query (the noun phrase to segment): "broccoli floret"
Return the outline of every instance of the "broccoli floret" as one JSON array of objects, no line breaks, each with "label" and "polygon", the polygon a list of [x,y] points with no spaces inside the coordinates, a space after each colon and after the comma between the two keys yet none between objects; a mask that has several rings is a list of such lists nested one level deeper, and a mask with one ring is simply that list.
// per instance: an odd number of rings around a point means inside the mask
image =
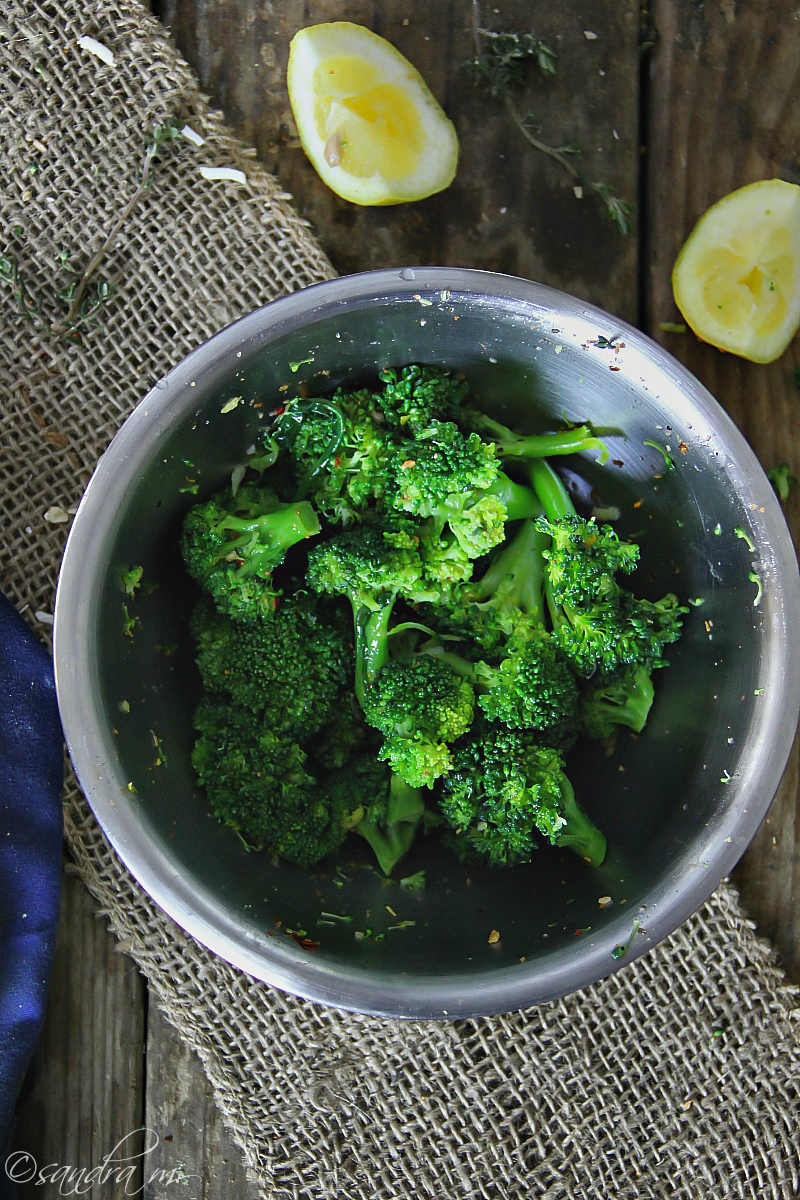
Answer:
[{"label": "broccoli floret", "polygon": [[414,787],[431,787],[437,778],[450,769],[452,762],[448,745],[469,729],[474,713],[474,693],[470,683],[452,671],[444,662],[429,655],[421,654],[409,659],[390,661],[379,673],[365,695],[364,711],[367,722],[383,733],[385,739],[379,754],[405,782]]},{"label": "broccoli floret", "polygon": [[425,807],[421,791],[406,784],[373,757],[366,756],[357,760],[347,770],[332,772],[322,789],[325,802],[331,811],[345,814],[342,819],[346,828],[364,837],[372,849],[383,872],[388,876],[411,847],[425,812]]},{"label": "broccoli floret", "polygon": [[544,625],[545,615],[543,552],[550,540],[537,530],[533,522],[528,520],[521,523],[513,537],[494,552],[480,578],[465,585],[453,588],[445,605],[431,605],[431,612],[442,629],[479,645],[484,652],[499,652],[519,626],[531,624]]},{"label": "broccoli floret", "polygon": [[275,588],[272,574],[292,546],[319,533],[319,521],[311,505],[305,502],[281,504],[271,489],[255,484],[243,484],[235,493],[229,488],[192,508],[184,519],[181,547],[187,570],[208,593],[221,611],[241,620],[251,620],[269,616],[275,607],[279,590]]},{"label": "broccoli floret", "polygon": [[586,520],[576,515],[550,520],[543,516],[536,520],[537,529],[552,538],[552,544],[543,553],[548,565],[548,575],[555,599],[562,604],[580,605],[618,596],[620,589],[614,578],[616,572],[628,574],[634,570],[639,558],[639,547],[633,543],[622,541],[610,525],[598,525],[594,519]]},{"label": "broccoli floret", "polygon": [[481,661],[475,668],[479,705],[490,719],[514,728],[540,731],[545,737],[549,746],[565,751],[572,747],[578,734],[578,686],[574,675],[555,640],[540,626],[521,627],[507,646],[505,655],[496,668]]},{"label": "broccoli floret", "polygon": [[599,463],[607,462],[609,455],[607,447],[594,433],[589,424],[584,424],[558,432],[530,435],[516,433],[501,423],[480,412],[469,410],[465,412],[465,420],[469,428],[476,430],[484,440],[494,443],[498,460],[529,460],[583,452],[595,452]]},{"label": "broccoli floret", "polygon": [[455,423],[434,421],[415,436],[404,441],[396,448],[393,466],[397,491],[391,500],[395,507],[422,517],[438,516],[453,498],[460,499],[462,494],[484,491],[495,481],[499,469],[492,446],[483,442],[476,433],[464,434]]},{"label": "broccoli floret", "polygon": [[394,447],[393,435],[377,421],[376,397],[366,389],[350,392],[339,389],[330,400],[314,399],[289,401],[278,418],[274,435],[294,461],[301,480],[301,494],[313,494],[314,502],[332,523],[349,522],[357,518],[361,512],[383,496],[387,484]]},{"label": "broccoli floret", "polygon": [[211,810],[217,819],[233,828],[251,849],[266,849],[298,867],[308,867],[338,848],[346,836],[343,812],[333,810],[319,791],[316,779],[306,770],[306,756],[297,742],[282,732],[277,732],[263,716],[237,706],[223,697],[204,696],[195,712],[194,723],[197,736],[191,759],[201,785],[205,788]]},{"label": "broccoli floret", "polygon": [[590,679],[581,694],[580,711],[583,731],[591,738],[604,739],[612,736],[619,726],[625,726],[636,732],[641,732],[647,720],[654,696],[654,689],[649,672],[643,667],[620,669],[609,676],[601,675]]},{"label": "broccoli floret", "polygon": [[593,865],[600,865],[607,849],[604,836],[578,805],[558,751],[542,746],[523,733],[479,722],[473,731],[454,748],[454,769],[443,778],[440,806],[444,818],[455,834],[449,842],[464,861],[483,861],[492,866],[509,866],[529,860],[537,844],[537,833],[556,846],[567,846]]},{"label": "broccoli floret", "polygon": [[383,392],[376,398],[388,426],[414,434],[428,427],[435,421],[449,422],[456,421],[468,391],[466,381],[444,369],[429,366],[411,365],[400,370],[388,369],[381,372],[380,378],[384,385]]},{"label": "broccoli floret", "polygon": [[355,637],[355,691],[362,706],[366,688],[388,660],[388,633],[393,607],[399,595],[412,602],[436,599],[437,594],[425,580],[422,560],[413,535],[403,528],[393,528],[388,525],[363,525],[343,532],[330,541],[314,547],[309,555],[307,581],[310,587],[317,592],[348,597],[353,610]]},{"label": "broccoli floret", "polygon": [[506,521],[531,516],[540,507],[530,489],[516,483],[499,471],[493,448],[474,434],[465,435],[455,424],[434,421],[414,437],[400,444],[394,456],[394,490],[387,490],[386,501],[399,510],[429,520],[429,541],[438,535],[450,546],[454,537],[467,560],[484,555],[504,539]]},{"label": "broccoli floret", "polygon": [[246,622],[238,621],[216,611],[210,603],[201,600],[192,617],[192,631],[197,647],[197,663],[206,692],[227,694],[236,705],[264,714],[270,724],[302,739],[319,731],[347,701],[347,691],[352,688],[352,633],[343,613],[312,596],[300,593],[280,603],[272,618]]},{"label": "broccoli floret", "polygon": [[642,666],[649,670],[665,665],[664,648],[680,637],[682,617],[687,611],[671,592],[656,602],[640,599],[621,587],[613,577],[613,570],[631,570],[638,553],[626,551],[608,526],[593,532],[591,522],[580,522],[566,490],[549,463],[540,459],[531,466],[531,480],[544,509],[544,517],[536,520],[537,527],[558,541],[544,554],[547,561],[546,596],[556,639],[576,671],[589,677],[596,669],[608,674],[623,666]]}]

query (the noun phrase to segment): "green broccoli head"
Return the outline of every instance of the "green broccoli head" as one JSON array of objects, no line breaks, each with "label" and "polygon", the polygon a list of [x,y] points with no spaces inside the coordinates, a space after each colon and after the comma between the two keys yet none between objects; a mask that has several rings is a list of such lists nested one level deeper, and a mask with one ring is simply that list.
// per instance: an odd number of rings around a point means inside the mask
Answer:
[{"label": "green broccoli head", "polygon": [[300,593],[281,602],[270,620],[240,622],[216,611],[211,604],[201,601],[192,617],[192,632],[196,642],[198,666],[206,692],[227,694],[236,705],[262,713],[274,726],[303,739],[319,731],[345,705],[352,686],[352,628],[342,612],[315,597]]},{"label": "green broccoli head", "polygon": [[521,624],[508,646],[506,655],[496,668],[480,662],[476,667],[477,686],[489,689],[479,696],[478,703],[488,717],[512,728],[533,729],[547,735],[548,744],[563,750],[569,749],[575,741],[578,731],[578,686],[574,675],[563,655],[556,640],[539,626],[525,629]]},{"label": "green broccoli head", "polygon": [[214,817],[233,828],[250,848],[266,850],[301,868],[310,866],[341,846],[347,832],[340,813],[331,810],[316,781],[306,768],[306,756],[298,743],[284,733],[278,732],[260,715],[231,703],[225,697],[205,696],[195,712],[194,725],[197,735],[191,759],[200,783],[205,789]]},{"label": "green broccoli head", "polygon": [[329,808],[340,814],[346,828],[361,835],[371,847],[383,872],[389,876],[396,864],[411,848],[425,811],[421,791],[409,786],[390,772],[386,766],[369,754],[355,760],[347,770],[333,772],[326,781],[324,792]]},{"label": "green broccoli head", "polygon": [[278,418],[275,434],[294,462],[303,494],[311,494],[317,507],[332,523],[350,522],[381,498],[385,492],[394,450],[394,437],[376,418],[382,416],[376,409],[376,398],[366,389],[349,393],[340,388],[330,400],[290,400]]},{"label": "green broccoli head", "polygon": [[681,633],[682,616],[689,610],[680,605],[675,595],[668,594],[656,602],[639,599],[621,588],[618,596],[613,599],[580,607],[563,605],[556,617],[555,636],[565,656],[578,674],[589,677],[597,670],[609,674],[623,667],[643,666],[648,671],[666,665],[664,654],[666,646],[677,641]]},{"label": "green broccoli head", "polygon": [[418,547],[408,530],[369,524],[365,524],[344,531],[331,540],[315,546],[309,555],[307,582],[317,592],[348,597],[353,604],[375,611],[390,598],[400,595],[410,600],[425,599],[431,597],[423,579],[423,566]]},{"label": "green broccoli head", "polygon": [[542,552],[548,565],[548,575],[556,602],[561,604],[580,605],[596,603],[617,595],[620,587],[613,578],[617,572],[630,573],[636,566],[639,555],[638,546],[633,543],[622,541],[610,525],[598,526],[594,519],[586,520],[576,516],[565,516],[555,520],[539,517],[536,521],[536,529],[552,538],[552,545]]},{"label": "green broccoli head", "polygon": [[434,516],[447,520],[450,509],[459,514],[464,506],[464,496],[484,491],[495,482],[499,468],[492,445],[481,441],[477,434],[463,434],[455,423],[434,421],[415,436],[401,443],[396,450],[393,464],[396,492],[388,498],[395,508],[424,518]]},{"label": "green broccoli head", "polygon": [[230,488],[195,506],[187,513],[182,529],[181,548],[187,570],[211,597],[220,610],[241,620],[259,619],[270,615],[275,608],[278,592],[271,575],[293,545],[318,533],[321,526],[315,512],[308,503],[281,504],[271,489],[257,484],[244,484],[235,492]]},{"label": "green broccoli head", "polygon": [[583,732],[591,738],[604,739],[612,736],[620,726],[625,726],[636,732],[641,732],[646,723],[654,696],[654,690],[649,671],[644,667],[621,668],[609,675],[598,674],[587,682],[581,694],[580,705],[580,715]]},{"label": "green broccoli head", "polygon": [[366,721],[383,733],[385,738],[379,757],[389,761],[394,771],[412,787],[432,786],[436,779],[450,768],[451,760],[447,745],[467,731],[474,715],[474,692],[470,682],[456,674],[446,663],[431,655],[421,654],[411,659],[391,661],[380,672],[366,694],[364,708]]},{"label": "green broccoli head", "polygon": [[466,381],[446,370],[432,366],[410,365],[399,371],[388,369],[381,372],[380,378],[384,386],[381,394],[376,398],[387,425],[393,428],[414,434],[430,426],[434,421],[447,422],[456,421],[468,391]]},{"label": "green broccoli head", "polygon": [[473,731],[453,748],[453,769],[443,778],[440,805],[444,818],[455,834],[450,841],[457,854],[466,861],[482,861],[491,866],[509,866],[528,860],[537,845],[537,834],[556,845],[568,845],[593,865],[598,865],[605,855],[605,839],[577,804],[559,752],[541,745],[524,733],[478,721]]}]

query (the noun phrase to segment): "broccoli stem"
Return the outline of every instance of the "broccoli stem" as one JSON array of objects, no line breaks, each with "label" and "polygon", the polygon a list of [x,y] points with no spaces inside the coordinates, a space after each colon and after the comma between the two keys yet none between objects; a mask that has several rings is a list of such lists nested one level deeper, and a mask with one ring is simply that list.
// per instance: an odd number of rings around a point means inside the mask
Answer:
[{"label": "broccoli stem", "polygon": [[504,473],[500,471],[495,481],[487,490],[485,494],[497,497],[504,505],[506,509],[506,519],[510,521],[530,518],[541,515],[542,508],[534,492],[527,486],[517,483]]},{"label": "broccoli stem", "polygon": [[391,619],[394,603],[392,599],[385,602],[377,609],[371,609],[357,603],[353,603],[355,642],[355,691],[359,704],[363,707],[367,688],[389,660],[389,624]]},{"label": "broccoli stem", "polygon": [[400,860],[410,850],[425,809],[422,789],[410,786],[393,773],[390,780],[388,799],[384,819],[379,822],[365,815],[354,828],[370,845],[384,874],[389,875]]},{"label": "broccoli stem", "polygon": [[563,805],[566,824],[555,839],[554,844],[560,847],[568,847],[592,866],[597,867],[603,862],[607,847],[606,838],[594,824],[578,803],[569,780],[564,776],[561,785]]},{"label": "broccoli stem", "polygon": [[[473,595],[476,603],[489,601],[502,586],[508,606],[526,613],[543,615],[544,560],[541,553],[550,543],[550,536],[537,530],[532,520],[526,520],[520,526],[513,538],[495,555],[486,571],[473,587]],[[537,514],[541,510],[537,502]]]},{"label": "broccoli stem", "polygon": [[248,575],[266,573],[283,558],[287,551],[295,544],[319,533],[320,525],[317,515],[310,503],[302,502],[280,506],[272,511],[251,518],[228,516],[220,524],[220,528],[242,535],[225,544],[225,557],[247,546],[246,560],[239,569],[239,574]]},{"label": "broccoli stem", "polygon": [[501,423],[481,414],[476,423],[479,430],[486,440],[491,439],[497,447],[498,457],[505,459],[537,459],[549,456],[572,454],[588,450],[598,452],[598,461],[602,463],[608,460],[608,451],[602,440],[595,436],[590,426],[585,424],[563,431],[543,434],[523,435],[516,433]]},{"label": "broccoli stem", "polygon": [[552,521],[568,516],[576,516],[576,510],[562,481],[550,464],[545,459],[538,459],[530,464],[530,476],[534,491],[540,502],[548,519]]}]

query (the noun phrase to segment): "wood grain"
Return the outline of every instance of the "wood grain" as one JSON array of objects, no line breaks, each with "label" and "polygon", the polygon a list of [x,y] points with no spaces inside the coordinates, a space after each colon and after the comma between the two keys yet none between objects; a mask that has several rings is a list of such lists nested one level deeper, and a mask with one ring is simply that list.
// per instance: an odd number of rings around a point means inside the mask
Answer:
[{"label": "wood grain", "polygon": [[[735,421],[766,468],[787,460],[800,478],[800,394],[791,377],[800,360],[798,340],[778,362],[763,367],[720,353],[692,337],[658,333],[659,322],[681,320],[672,300],[670,273],[679,248],[703,210],[734,188],[774,175],[800,184],[800,10],[794,0],[726,0],[719,2],[657,0],[652,11],[660,39],[652,56],[647,106],[647,242],[650,246],[646,320],[651,330],[711,391]],[[745,902],[760,931],[775,944],[791,979],[800,981],[800,794],[798,787],[798,750],[796,746],[781,788],[764,825],[735,874]],[[794,490],[785,511],[795,542],[800,534],[800,489]]]},{"label": "wood grain", "polygon": [[[265,5],[257,0],[162,0],[161,13],[175,41],[229,121],[285,185],[340,273],[411,264],[466,265],[521,275],[566,289],[632,320],[637,316],[636,238],[619,236],[597,197],[575,198],[572,179],[556,164],[528,145],[501,105],[478,92],[464,63],[475,54],[470,0],[442,0],[423,6],[413,0],[351,0],[344,12],[337,0],[288,0]],[[320,181],[300,148],[284,83],[289,41],[299,27],[344,16],[387,37],[416,65],[456,126],[462,150],[456,181],[447,191],[416,204],[364,209],[341,201]],[[639,166],[639,4],[633,0],[564,0],[558,5],[537,5],[534,13],[528,0],[483,1],[480,22],[493,29],[532,30],[558,52],[557,70],[553,79],[534,74],[516,102],[521,113],[530,113],[538,137],[556,147],[573,141],[583,150],[577,165],[588,180],[610,183],[623,198],[636,200]]]},{"label": "wood grain", "polygon": [[155,1004],[151,1003],[148,1010],[147,1037],[145,1125],[154,1148],[148,1156],[145,1171],[144,1200],[160,1200],[165,1195],[202,1197],[206,1200],[255,1200],[259,1193],[247,1180],[240,1150],[231,1141],[224,1127],[209,1084],[199,1059],[182,1041]]},{"label": "wood grain", "polygon": [[[143,1056],[146,996],[144,982],[132,960],[116,951],[116,943],[87,889],[73,873],[64,877],[59,935],[44,1031],[26,1082],[15,1137],[15,1148],[29,1152],[40,1168],[50,1165],[88,1171],[101,1166],[107,1156],[129,1156],[129,1162],[110,1169],[103,1180],[98,1175],[82,1194],[92,1200],[121,1200],[137,1193],[142,1183],[141,1156],[144,1095]],[[58,1180],[42,1185],[19,1185],[19,1200],[48,1200],[59,1195]]]}]

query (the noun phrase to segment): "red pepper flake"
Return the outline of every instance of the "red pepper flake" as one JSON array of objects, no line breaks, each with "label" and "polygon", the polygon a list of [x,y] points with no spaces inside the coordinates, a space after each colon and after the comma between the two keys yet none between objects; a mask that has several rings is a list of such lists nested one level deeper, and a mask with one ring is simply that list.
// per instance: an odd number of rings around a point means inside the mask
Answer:
[{"label": "red pepper flake", "polygon": [[342,460],[340,456],[336,456],[334,459],[334,466],[337,467],[341,466],[341,464]]},{"label": "red pepper flake", "polygon": [[319,948],[320,943],[306,936],[301,935],[295,931],[286,930],[289,935],[301,948],[312,951]]},{"label": "red pepper flake", "polygon": [[616,372],[621,370],[621,367],[614,365],[610,365],[609,369],[612,371]]},{"label": "red pepper flake", "polygon": [[633,502],[633,509],[637,509],[641,507],[643,503],[643,499],[637,499],[637,500]]},{"label": "red pepper flake", "polygon": [[285,411],[285,406],[281,405],[280,407],[272,411],[271,415],[278,416],[282,415]]},{"label": "red pepper flake", "polygon": [[612,464],[620,468],[624,467],[624,461],[619,459],[612,459]]},{"label": "red pepper flake", "polygon": [[688,453],[688,447],[685,442],[681,441],[679,443],[679,449],[682,454]]}]

